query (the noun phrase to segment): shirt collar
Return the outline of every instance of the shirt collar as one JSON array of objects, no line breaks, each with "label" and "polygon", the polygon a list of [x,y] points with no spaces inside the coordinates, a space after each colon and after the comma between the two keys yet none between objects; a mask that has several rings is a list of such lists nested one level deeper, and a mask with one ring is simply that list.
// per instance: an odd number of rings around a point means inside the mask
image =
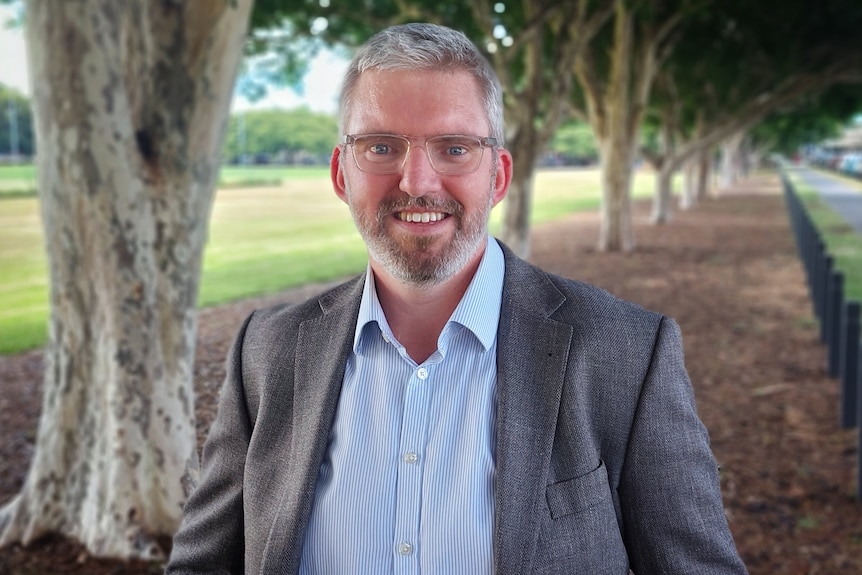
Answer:
[{"label": "shirt collar", "polygon": [[[464,295],[449,320],[467,328],[475,335],[486,351],[493,346],[498,327],[505,265],[502,250],[495,239],[489,235],[484,253],[479,266]],[[373,273],[369,264],[367,271],[354,335],[353,350],[357,354],[361,353],[363,335],[368,324],[377,322],[382,336],[388,341],[395,339],[388,324],[376,293]]]}]

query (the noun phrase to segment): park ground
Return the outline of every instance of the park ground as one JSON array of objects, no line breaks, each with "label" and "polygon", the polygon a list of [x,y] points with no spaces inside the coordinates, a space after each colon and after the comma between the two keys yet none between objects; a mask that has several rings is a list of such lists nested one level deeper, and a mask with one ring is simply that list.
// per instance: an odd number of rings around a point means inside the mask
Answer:
[{"label": "park ground", "polygon": [[[761,172],[716,199],[709,199],[690,212],[677,212],[669,226],[650,226],[647,202],[635,205],[636,252],[629,254],[597,254],[598,222],[596,213],[575,214],[534,229],[531,260],[550,271],[599,285],[616,295],[675,318],[681,324],[689,370],[701,417],[709,430],[715,455],[719,462],[727,516],[739,550],[752,575],[800,575],[862,573],[862,503],[855,501],[857,453],[856,430],[842,430],[838,423],[839,393],[837,382],[824,374],[826,357],[791,234],[777,176]],[[0,504],[13,496],[23,482],[32,451],[40,404],[41,357],[39,351],[0,358],[0,439]],[[307,286],[272,296],[204,310],[200,317],[196,376],[199,435],[202,441],[215,413],[226,350],[239,323],[253,307],[308,297],[323,286]],[[0,573],[11,575],[48,574],[127,575],[161,572],[162,565],[93,560],[76,545],[51,536],[24,548],[13,546],[0,550]]]}]

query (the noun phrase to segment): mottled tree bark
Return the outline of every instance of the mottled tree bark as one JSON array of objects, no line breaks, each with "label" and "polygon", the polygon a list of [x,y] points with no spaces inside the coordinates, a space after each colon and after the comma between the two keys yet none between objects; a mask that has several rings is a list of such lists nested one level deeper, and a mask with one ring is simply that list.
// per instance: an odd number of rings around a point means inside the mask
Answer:
[{"label": "mottled tree bark", "polygon": [[173,2],[161,0],[95,0],[68,2],[29,0],[26,17],[38,152],[39,189],[50,274],[50,339],[45,351],[44,397],[33,462],[21,493],[0,511],[0,545],[16,541],[25,543],[51,531],[80,540],[96,556],[155,558],[163,553],[157,542],[177,529],[184,501],[195,480],[197,464],[192,379],[198,285],[207,225],[220,163],[220,150],[252,0]]}]

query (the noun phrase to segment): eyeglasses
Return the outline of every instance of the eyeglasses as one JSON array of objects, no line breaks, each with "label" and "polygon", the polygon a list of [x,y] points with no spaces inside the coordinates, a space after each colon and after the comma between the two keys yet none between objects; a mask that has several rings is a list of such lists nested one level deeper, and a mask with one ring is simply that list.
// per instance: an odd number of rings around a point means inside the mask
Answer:
[{"label": "eyeglasses", "polygon": [[450,175],[462,175],[475,172],[479,168],[485,147],[497,147],[496,138],[459,135],[443,135],[426,138],[387,134],[344,135],[343,144],[351,146],[354,159],[359,169],[365,173],[384,174],[398,173],[402,170],[411,148],[411,142],[423,142],[414,147],[424,147],[429,162],[436,173]]}]

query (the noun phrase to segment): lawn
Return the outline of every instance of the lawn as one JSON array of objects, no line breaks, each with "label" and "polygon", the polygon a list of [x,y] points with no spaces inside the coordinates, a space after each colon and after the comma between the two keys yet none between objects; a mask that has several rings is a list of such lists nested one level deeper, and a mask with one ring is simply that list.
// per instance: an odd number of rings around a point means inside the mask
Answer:
[{"label": "lawn", "polygon": [[10,196],[29,195],[34,195],[37,188],[37,180],[35,166],[31,164],[24,165],[4,165],[0,166],[0,199]]},{"label": "lawn", "polygon": [[[312,281],[324,281],[357,273],[364,268],[366,259],[363,245],[353,226],[349,210],[333,195],[326,168],[225,168],[221,177],[223,184],[216,196],[204,260],[204,267],[199,302],[206,306],[280,290]],[[37,198],[31,195],[0,198],[0,318],[0,354],[13,353],[42,345],[45,341],[48,300],[46,263]],[[537,224],[577,210],[598,209],[600,192],[598,172],[594,170],[548,170],[538,172],[535,179],[532,221]],[[651,194],[653,179],[650,173],[640,173],[635,180],[634,194],[641,197]],[[502,205],[492,212],[492,230],[498,230],[502,216]],[[0,182],[15,181],[7,166],[0,169]],[[17,177],[31,177],[32,169],[16,169]]]}]

